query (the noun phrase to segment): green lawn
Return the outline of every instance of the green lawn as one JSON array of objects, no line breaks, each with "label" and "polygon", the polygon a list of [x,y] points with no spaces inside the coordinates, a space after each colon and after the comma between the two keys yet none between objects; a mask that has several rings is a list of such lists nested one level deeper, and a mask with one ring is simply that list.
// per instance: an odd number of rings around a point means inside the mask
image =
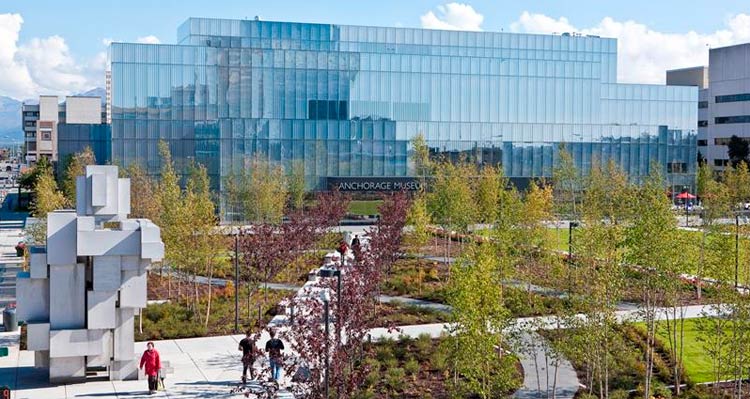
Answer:
[{"label": "green lawn", "polygon": [[[551,247],[554,249],[567,252],[569,248],[569,228],[555,228],[553,227],[549,229],[552,233],[551,237],[553,240]],[[575,231],[574,234],[573,232],[575,239]]]},{"label": "green lawn", "polygon": [[[686,372],[691,381],[695,383],[709,382],[713,381],[712,370],[712,360],[706,353],[701,342],[697,339],[700,333],[698,327],[699,323],[699,319],[689,319],[684,321],[684,345],[683,360]],[[665,348],[669,347],[666,328],[661,322],[657,329],[657,334],[659,338],[663,343]],[[638,322],[638,327],[645,328],[644,324]]]},{"label": "green lawn", "polygon": [[359,215],[374,215],[379,214],[378,207],[382,204],[382,200],[354,200],[349,203],[349,207],[348,212],[352,214]]}]

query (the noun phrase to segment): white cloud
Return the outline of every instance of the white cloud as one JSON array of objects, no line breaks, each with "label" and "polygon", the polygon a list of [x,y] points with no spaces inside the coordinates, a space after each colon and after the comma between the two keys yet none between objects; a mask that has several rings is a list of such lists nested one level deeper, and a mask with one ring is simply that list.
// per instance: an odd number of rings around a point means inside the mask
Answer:
[{"label": "white cloud", "polygon": [[153,35],[147,35],[149,36],[138,37],[136,41],[137,43],[150,44],[160,44],[161,42],[159,38]]},{"label": "white cloud", "polygon": [[666,70],[708,64],[708,48],[725,46],[750,41],[750,15],[738,14],[726,19],[724,28],[711,33],[704,34],[691,31],[684,33],[668,33],[655,30],[644,24],[632,20],[619,21],[607,16],[594,26],[583,28],[575,27],[565,16],[557,19],[541,14],[532,14],[525,11],[511,26],[511,30],[516,32],[549,33],[576,32],[614,38],[618,38],[618,80],[623,82],[646,83],[664,83]]},{"label": "white cloud", "polygon": [[64,95],[83,91],[99,86],[103,86],[106,53],[102,61],[102,52],[87,62],[79,63],[71,54],[64,38],[56,35],[44,38],[33,38],[24,43],[19,43],[19,35],[24,21],[20,14],[0,14],[0,85],[0,94],[19,99],[35,98],[41,94],[53,94]]},{"label": "white cloud", "polygon": [[0,14],[0,77],[0,94],[17,98],[23,98],[33,91],[34,84],[28,71],[22,63],[17,60],[16,55],[18,50],[17,43],[23,19],[19,14]]},{"label": "white cloud", "polygon": [[438,16],[433,11],[429,11],[420,17],[422,27],[429,29],[458,30],[481,31],[481,25],[485,17],[476,11],[471,5],[467,4],[453,2],[437,6]]}]

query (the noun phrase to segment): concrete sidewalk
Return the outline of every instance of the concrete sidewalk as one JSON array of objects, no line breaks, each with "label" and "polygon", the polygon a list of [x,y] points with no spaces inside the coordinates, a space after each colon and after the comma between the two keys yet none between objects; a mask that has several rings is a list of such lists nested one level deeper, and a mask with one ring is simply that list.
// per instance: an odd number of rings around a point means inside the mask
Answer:
[{"label": "concrete sidewalk", "polygon": [[[241,360],[241,352],[237,350],[239,341],[245,336],[239,335],[156,341],[155,346],[160,353],[162,361],[168,361],[175,371],[165,379],[166,391],[160,391],[155,395],[148,395],[146,380],[132,381],[93,381],[80,384],[72,384],[52,386],[47,382],[47,371],[33,368],[33,352],[18,351],[18,333],[0,333],[0,341],[11,343],[10,357],[0,358],[0,386],[7,385],[12,389],[12,399],[112,398],[211,398],[215,397],[244,398],[241,394],[232,395],[229,391],[239,383],[242,371]],[[145,347],[145,342],[138,342],[136,346],[136,356],[140,356]],[[278,398],[292,398],[289,393],[281,393]],[[269,337],[265,332],[259,342],[264,343]],[[268,364],[264,360],[257,363],[258,368]]]}]

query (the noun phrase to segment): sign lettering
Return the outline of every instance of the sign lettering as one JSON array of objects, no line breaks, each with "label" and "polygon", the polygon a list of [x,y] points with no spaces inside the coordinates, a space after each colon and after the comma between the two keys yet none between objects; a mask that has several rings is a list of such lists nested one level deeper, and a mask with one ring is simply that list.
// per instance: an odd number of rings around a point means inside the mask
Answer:
[{"label": "sign lettering", "polygon": [[357,177],[345,178],[327,178],[327,186],[332,189],[337,189],[343,192],[386,191],[400,191],[404,190],[411,191],[416,191],[421,189],[421,182],[415,178],[407,177]]}]

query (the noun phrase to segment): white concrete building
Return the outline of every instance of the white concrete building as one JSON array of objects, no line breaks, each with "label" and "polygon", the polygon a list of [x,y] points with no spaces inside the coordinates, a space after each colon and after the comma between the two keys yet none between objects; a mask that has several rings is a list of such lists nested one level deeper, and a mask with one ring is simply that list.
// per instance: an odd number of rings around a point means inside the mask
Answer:
[{"label": "white concrete building", "polygon": [[152,262],[163,259],[164,245],[160,237],[160,229],[147,219],[129,219],[130,205],[130,179],[118,178],[117,166],[87,166],[86,175],[77,177],[77,209],[53,211],[47,215],[47,247],[31,247],[29,272],[19,274],[17,281],[17,316],[27,324],[27,349],[35,352],[35,367],[49,367],[49,382],[81,382],[92,376],[102,377],[102,372],[112,380],[138,379],[138,361],[134,349],[134,315],[146,307],[147,293],[146,273]]},{"label": "white concrete building", "polygon": [[717,170],[721,170],[730,163],[727,145],[730,138],[734,135],[750,141],[750,43],[712,49],[709,52],[709,66],[667,71],[667,85],[686,85],[699,87],[698,151]]}]

